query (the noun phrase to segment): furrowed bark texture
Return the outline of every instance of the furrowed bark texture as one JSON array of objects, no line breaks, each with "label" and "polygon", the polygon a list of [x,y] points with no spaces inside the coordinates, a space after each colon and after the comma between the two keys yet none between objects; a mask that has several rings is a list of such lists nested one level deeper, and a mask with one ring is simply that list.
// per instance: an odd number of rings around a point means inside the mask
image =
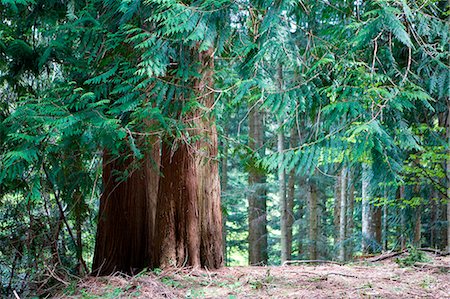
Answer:
[{"label": "furrowed bark texture", "polygon": [[157,229],[156,234],[156,249],[157,257],[156,262],[158,267],[164,268],[172,266],[200,266],[200,229],[199,220],[197,168],[191,153],[189,151],[188,145],[182,144],[172,153],[172,144],[164,143],[162,147],[162,153],[161,168],[162,176],[160,179],[158,199],[156,225]]},{"label": "furrowed bark texture", "polygon": [[[157,175],[152,173],[156,171],[148,167],[150,158],[145,158],[143,162],[139,160],[137,168],[129,169],[132,159],[120,160],[114,160],[105,150],[103,160],[103,182],[104,190],[101,197],[95,250],[92,269],[94,275],[108,275],[118,271],[126,273],[136,273],[149,265],[150,251],[149,247],[151,235],[149,225],[148,211],[150,207],[150,202],[155,202],[156,190],[151,190],[147,187],[150,180],[154,180]],[[120,173],[126,170],[132,171],[130,175],[124,179],[120,177]]]},{"label": "furrowed bark texture", "polygon": [[157,201],[159,185],[160,174],[161,154],[161,143],[160,139],[154,139],[152,145],[151,156],[152,158],[145,161],[146,162],[145,169],[144,168],[147,184],[147,227],[149,236],[147,240],[147,250],[149,261],[149,266],[153,266],[155,259],[155,247],[156,221]]},{"label": "furrowed bark texture", "polygon": [[[214,118],[210,114],[205,117],[198,118],[200,131],[203,137],[199,143],[198,151],[200,152],[196,160],[200,176],[199,181],[199,197],[200,215],[201,233],[200,248],[201,252],[200,256],[202,266],[211,269],[217,269],[223,265],[222,215],[220,197],[220,184],[218,160],[218,142],[217,131]],[[200,52],[198,59],[201,64],[201,70],[202,78],[196,82],[196,90],[202,95],[201,100],[203,105],[212,111],[214,103],[214,93],[210,92],[213,87],[214,49],[211,48],[207,51]]]},{"label": "furrowed bark texture", "polygon": [[[159,254],[156,262],[159,267],[182,266],[203,267],[214,269],[221,267],[223,263],[222,242],[222,219],[220,203],[220,186],[217,156],[218,147],[217,134],[214,118],[207,113],[202,115],[199,111],[195,111],[185,118],[185,122],[192,126],[192,132],[198,135],[199,140],[189,144],[184,140],[179,141],[171,140],[163,145],[162,155],[161,172],[163,176],[160,180],[156,221],[158,229],[156,233],[156,250]],[[199,53],[198,60],[201,64],[200,74],[203,76],[194,83],[195,89],[199,95],[198,99],[203,106],[212,109],[214,102],[214,94],[209,91],[208,87],[212,89],[213,49]]]}]

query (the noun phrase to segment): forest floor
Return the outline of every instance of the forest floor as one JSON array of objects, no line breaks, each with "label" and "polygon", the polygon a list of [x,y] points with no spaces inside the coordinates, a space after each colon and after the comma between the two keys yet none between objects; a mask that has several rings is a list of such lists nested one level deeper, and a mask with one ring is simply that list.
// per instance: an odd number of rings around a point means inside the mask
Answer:
[{"label": "forest floor", "polygon": [[440,298],[450,298],[450,256],[442,257],[427,254],[428,258],[426,263],[418,263],[405,267],[400,267],[395,260],[401,256],[391,257],[376,261],[380,257],[375,257],[345,265],[341,265],[329,263],[313,265],[309,264],[282,266],[260,267],[226,267],[216,271],[186,269],[168,270],[143,274],[133,277],[114,276],[108,277],[89,277],[79,283],[71,294],[59,296],[61,298]]}]

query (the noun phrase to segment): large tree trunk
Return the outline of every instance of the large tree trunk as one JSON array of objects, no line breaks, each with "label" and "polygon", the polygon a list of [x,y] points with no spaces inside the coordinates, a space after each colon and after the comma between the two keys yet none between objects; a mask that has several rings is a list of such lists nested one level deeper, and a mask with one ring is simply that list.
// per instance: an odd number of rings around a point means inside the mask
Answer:
[{"label": "large tree trunk", "polygon": [[[151,203],[155,203],[157,190],[149,188],[149,183],[155,186],[152,181],[158,178],[154,168],[149,167],[152,158],[147,157],[142,161],[133,161],[133,158],[121,159],[114,158],[105,150],[103,158],[103,191],[100,201],[96,242],[92,270],[95,275],[108,275],[117,271],[127,273],[135,273],[148,266],[151,250],[149,246],[151,237],[148,212],[151,208]],[[159,153],[154,160],[158,160]],[[124,174],[128,177],[120,177]]]},{"label": "large tree trunk", "polygon": [[[213,121],[203,121],[202,131],[206,134],[197,151],[203,153],[198,155],[196,160],[199,177],[199,186],[198,190],[199,196],[201,238],[200,241],[200,254],[201,266],[210,269],[216,269],[223,266],[223,251],[222,228],[222,214],[220,196],[220,183],[218,162],[217,158],[218,154],[218,143],[216,127]],[[212,107],[214,98],[210,96],[210,101],[206,103],[206,107]]]},{"label": "large tree trunk", "polygon": [[150,266],[154,264],[156,255],[154,245],[155,247],[156,233],[156,223],[157,201],[158,194],[159,188],[160,172],[161,158],[161,140],[158,138],[152,138],[153,143],[151,146],[151,153],[150,151],[151,159],[146,159],[145,172],[147,183],[147,227],[149,236],[147,240],[148,256]]},{"label": "large tree trunk", "polygon": [[[205,116],[198,109],[185,119],[186,123],[190,122],[193,127],[192,132],[200,137],[198,141],[188,145],[184,140],[177,143],[173,140],[163,145],[161,167],[162,177],[159,184],[158,203],[156,221],[158,229],[156,235],[156,250],[159,254],[156,262],[159,267],[180,266],[205,267],[209,269],[215,269],[221,267],[223,263],[222,240],[222,219],[220,201],[220,184],[217,159],[218,147],[217,133],[214,119],[208,112]],[[213,70],[214,64],[213,53],[212,49],[198,53],[198,60],[200,64],[199,72],[202,76],[194,84],[200,103],[207,108],[212,109],[214,102],[214,95],[210,90],[213,84]]]},{"label": "large tree trunk", "polygon": [[307,194],[309,210],[309,258],[315,261],[318,257],[318,249],[319,227],[319,222],[318,199],[317,188],[314,182],[310,179],[308,179],[307,186]]},{"label": "large tree trunk", "polygon": [[200,267],[200,233],[198,191],[198,171],[195,161],[192,157],[193,153],[189,149],[189,145],[183,143],[172,153],[173,144],[169,143],[164,143],[162,149],[161,169],[162,175],[160,179],[158,198],[156,225],[159,229],[156,232],[156,246],[155,251],[157,254],[156,265],[161,268],[187,266]]},{"label": "large tree trunk", "polygon": [[[249,234],[248,238],[249,244],[249,265],[263,265],[268,263],[267,240],[266,189],[265,185],[266,181],[265,175],[258,169],[252,168],[249,172],[248,182],[250,191],[248,197],[248,212]],[[254,106],[249,113],[249,147],[254,151],[260,150],[263,146],[263,118],[258,106]]]},{"label": "large tree trunk", "polygon": [[[221,195],[220,186],[219,167],[217,158],[218,156],[218,142],[217,129],[215,123],[215,118],[211,115],[199,118],[199,127],[204,137],[200,143],[198,150],[201,154],[197,156],[197,164],[201,174],[199,193],[200,204],[201,240],[201,260],[202,266],[211,269],[217,269],[223,265],[222,214],[220,196]],[[214,106],[215,96],[211,91],[214,84],[213,80],[214,62],[214,49],[212,48],[200,53],[198,59],[201,64],[201,70],[202,78],[197,81],[196,88],[202,96],[201,103],[211,111]]]}]

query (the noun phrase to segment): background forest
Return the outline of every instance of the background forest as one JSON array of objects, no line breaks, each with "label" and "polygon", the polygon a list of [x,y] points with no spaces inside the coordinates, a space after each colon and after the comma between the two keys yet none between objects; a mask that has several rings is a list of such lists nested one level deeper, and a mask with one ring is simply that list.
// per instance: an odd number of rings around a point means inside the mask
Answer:
[{"label": "background forest", "polygon": [[[450,250],[450,144],[449,7],[447,1],[421,0],[336,1],[332,0],[215,0],[182,1],[174,0],[0,0],[0,296],[11,295],[12,290],[27,294],[44,294],[63,281],[92,272],[100,201],[106,187],[105,166],[107,160],[118,161],[125,167],[109,170],[119,185],[141,171],[140,161],[148,161],[149,169],[159,164],[160,150],[154,145],[161,140],[165,145],[161,151],[174,153],[177,144],[191,145],[201,157],[206,143],[219,153],[213,160],[219,164],[223,226],[223,265],[278,265],[288,260],[319,259],[349,261],[359,256],[411,246]],[[138,194],[143,187],[135,186],[126,192]],[[217,127],[218,144],[214,144],[215,123]],[[131,213],[125,217],[137,219],[142,216]],[[204,179],[214,175],[205,170]]]}]

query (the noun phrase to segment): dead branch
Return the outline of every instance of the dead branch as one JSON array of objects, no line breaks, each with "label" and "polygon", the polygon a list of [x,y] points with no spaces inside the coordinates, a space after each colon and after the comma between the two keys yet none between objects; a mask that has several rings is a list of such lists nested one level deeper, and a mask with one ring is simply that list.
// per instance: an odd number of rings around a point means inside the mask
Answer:
[{"label": "dead branch", "polygon": [[407,250],[403,250],[403,251],[396,252],[392,252],[385,254],[380,255],[376,257],[366,260],[370,262],[375,262],[380,261],[394,257],[402,254],[406,252],[407,252]]},{"label": "dead branch", "polygon": [[445,252],[432,248],[420,248],[416,249],[418,250],[426,252],[430,252],[439,256],[446,256],[450,255],[450,252]]},{"label": "dead branch", "polygon": [[293,264],[313,263],[327,263],[332,264],[343,265],[343,263],[338,262],[334,261],[324,260],[288,260],[284,262],[283,262],[282,266],[285,266]]},{"label": "dead branch", "polygon": [[358,276],[346,274],[344,273],[331,272],[326,274],[327,276],[331,275],[335,275],[354,278],[359,278]]},{"label": "dead branch", "polygon": [[429,268],[443,270],[450,271],[450,265],[440,264],[435,264],[425,263],[417,262],[413,265],[416,267],[423,268]]}]

